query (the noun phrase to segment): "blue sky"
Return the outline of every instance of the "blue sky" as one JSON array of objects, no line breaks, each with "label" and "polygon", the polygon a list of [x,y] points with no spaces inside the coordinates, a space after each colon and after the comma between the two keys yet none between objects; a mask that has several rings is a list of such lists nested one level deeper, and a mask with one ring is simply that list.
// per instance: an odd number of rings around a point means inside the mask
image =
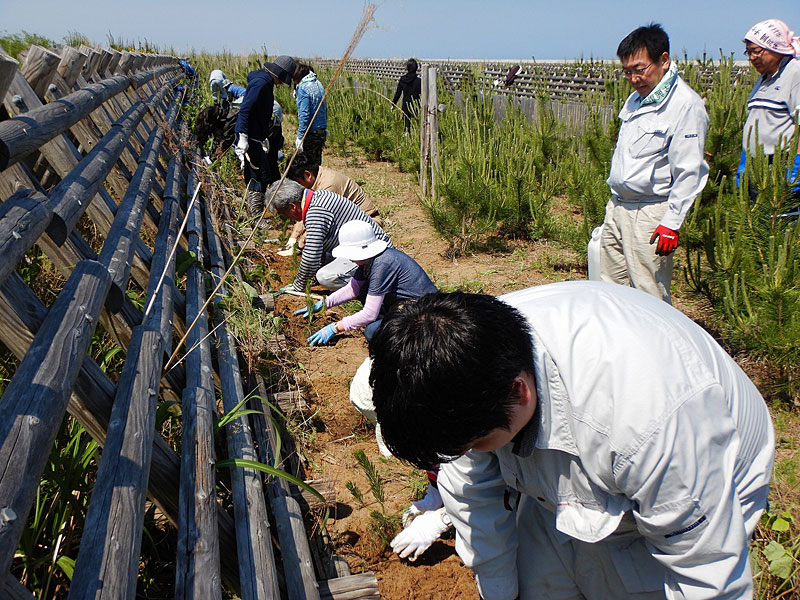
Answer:
[{"label": "blue sky", "polygon": [[[740,0],[675,0],[671,2],[589,1],[575,1],[379,0],[374,25],[366,34],[353,56],[362,57],[480,58],[539,59],[613,58],[617,43],[631,30],[650,21],[662,22],[670,37],[673,54],[701,55],[704,50],[716,58],[720,49],[743,60],[741,38],[753,23],[769,18],[780,18],[800,35],[800,0],[767,0],[759,2]],[[108,33],[129,40],[147,40],[160,46],[172,46],[180,54],[189,50],[216,52],[226,50],[236,54],[259,50],[264,44],[270,54],[283,53],[299,56],[339,57],[346,47],[365,4],[360,0],[344,1],[302,0],[265,1],[185,0],[82,0],[67,5],[61,0],[0,0],[0,29],[11,34],[25,29],[60,41],[70,31],[82,32],[99,45],[105,45]]]}]

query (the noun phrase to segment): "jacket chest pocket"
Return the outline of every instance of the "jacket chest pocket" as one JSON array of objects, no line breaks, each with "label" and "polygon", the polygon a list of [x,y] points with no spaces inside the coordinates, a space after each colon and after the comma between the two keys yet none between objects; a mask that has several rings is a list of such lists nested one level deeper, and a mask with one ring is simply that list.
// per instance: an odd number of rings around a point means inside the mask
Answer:
[{"label": "jacket chest pocket", "polygon": [[650,123],[645,125],[638,125],[630,145],[630,152],[633,157],[637,158],[641,158],[661,153],[667,147],[669,140],[669,126],[656,123]]}]

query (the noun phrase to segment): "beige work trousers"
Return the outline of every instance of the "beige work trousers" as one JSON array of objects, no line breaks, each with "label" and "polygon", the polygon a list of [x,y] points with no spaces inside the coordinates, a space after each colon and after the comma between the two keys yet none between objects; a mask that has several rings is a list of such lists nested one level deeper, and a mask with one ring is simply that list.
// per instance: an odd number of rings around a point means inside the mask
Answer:
[{"label": "beige work trousers", "polygon": [[655,253],[656,244],[650,244],[650,238],[663,217],[667,207],[667,201],[659,202],[623,201],[613,195],[607,206],[600,239],[600,254],[601,280],[630,286],[642,290],[671,304],[670,288],[673,270],[673,253],[668,256],[660,256]]}]

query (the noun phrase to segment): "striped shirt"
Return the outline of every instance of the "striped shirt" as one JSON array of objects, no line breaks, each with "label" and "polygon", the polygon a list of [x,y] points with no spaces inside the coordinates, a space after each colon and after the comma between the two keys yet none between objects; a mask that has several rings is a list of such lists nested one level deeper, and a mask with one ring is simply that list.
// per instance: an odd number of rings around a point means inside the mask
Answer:
[{"label": "striped shirt", "polygon": [[388,241],[390,248],[392,244],[388,234],[357,206],[349,200],[330,191],[320,190],[313,193],[305,218],[306,239],[297,276],[294,281],[294,290],[303,292],[307,281],[313,281],[318,269],[332,259],[330,253],[338,244],[338,233],[343,224],[352,220],[360,220],[368,222],[372,226],[377,238]]}]

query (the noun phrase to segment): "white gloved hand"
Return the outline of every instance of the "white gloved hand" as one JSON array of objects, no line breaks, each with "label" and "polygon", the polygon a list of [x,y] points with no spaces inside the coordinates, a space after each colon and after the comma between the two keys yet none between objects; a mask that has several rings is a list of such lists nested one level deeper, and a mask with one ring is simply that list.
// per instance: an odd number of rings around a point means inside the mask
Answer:
[{"label": "white gloved hand", "polygon": [[269,154],[270,145],[269,141],[270,140],[266,139],[261,142],[262,148],[265,154]]},{"label": "white gloved hand", "polygon": [[407,527],[410,522],[418,515],[427,511],[432,511],[442,507],[443,503],[437,487],[429,484],[425,496],[421,499],[413,503],[402,515],[402,523],[403,527]]},{"label": "white gloved hand", "polygon": [[304,151],[303,150],[303,140],[300,138],[296,138],[295,143],[296,149],[300,152]]},{"label": "white gloved hand", "polygon": [[418,515],[411,523],[392,540],[391,545],[393,551],[399,554],[401,558],[409,557],[409,561],[414,561],[430,547],[451,525],[450,520],[446,513],[444,507],[434,511],[428,511]]},{"label": "white gloved hand", "polygon": [[297,239],[290,237],[287,242],[283,250],[277,252],[277,255],[282,256],[291,256],[294,252],[294,248],[297,243]]},{"label": "white gloved hand", "polygon": [[240,168],[244,169],[245,157],[246,153],[249,147],[249,142],[247,134],[239,133],[238,142],[234,149],[236,155],[240,161]]}]

